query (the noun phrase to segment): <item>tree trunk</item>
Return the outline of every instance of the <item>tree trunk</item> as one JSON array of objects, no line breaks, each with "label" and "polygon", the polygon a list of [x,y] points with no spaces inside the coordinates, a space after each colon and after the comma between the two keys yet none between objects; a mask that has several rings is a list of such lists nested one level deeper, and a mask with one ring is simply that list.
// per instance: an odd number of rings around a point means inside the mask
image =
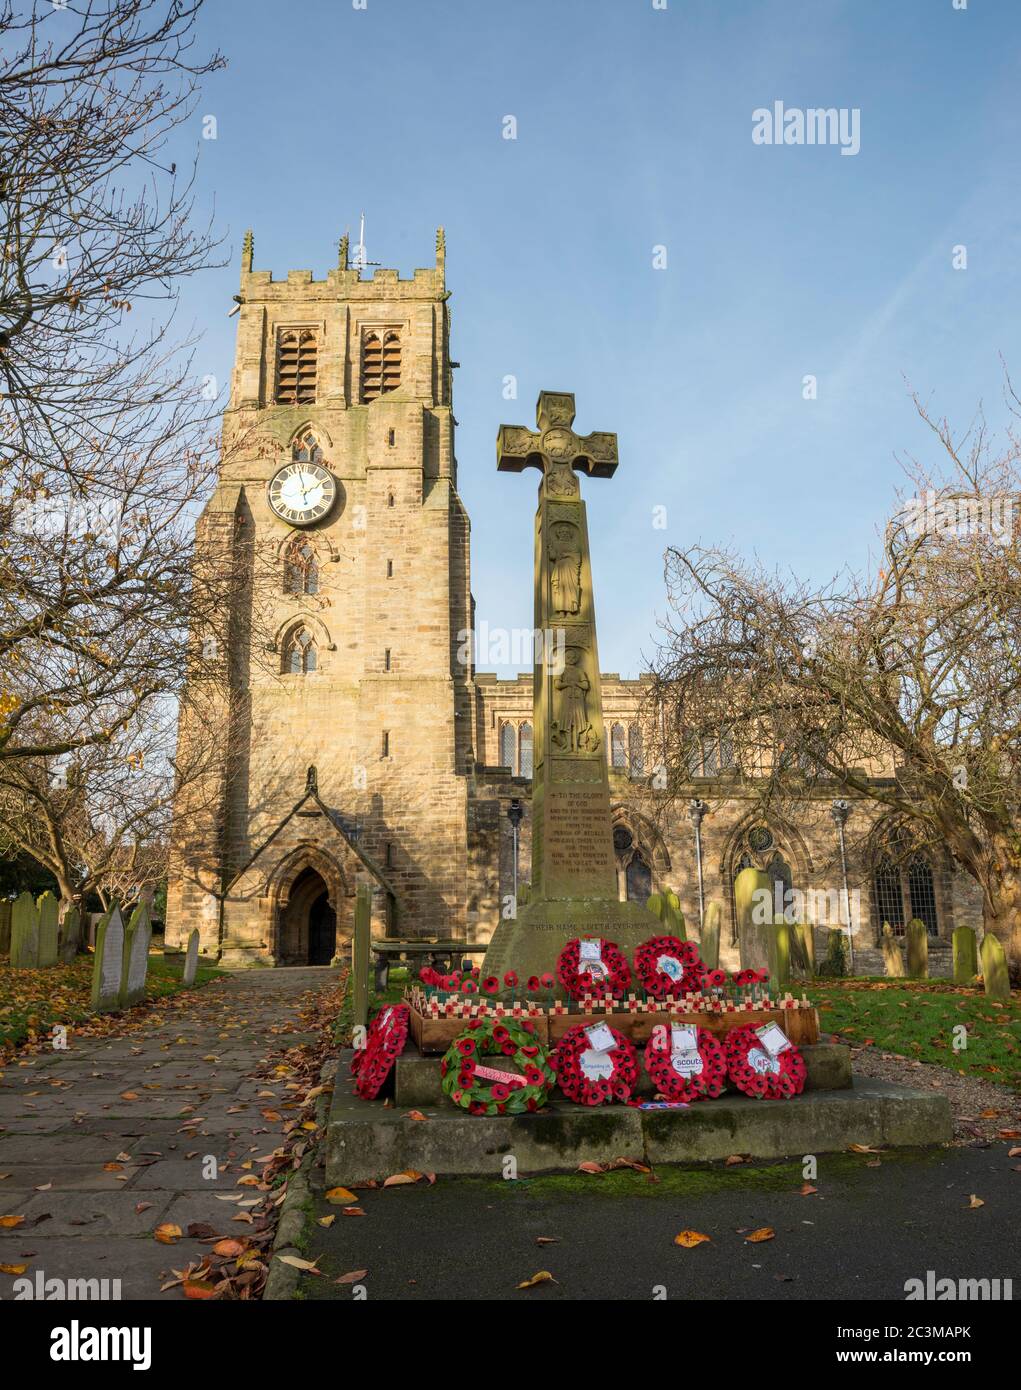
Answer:
[{"label": "tree trunk", "polygon": [[1011,870],[1002,876],[996,887],[993,910],[986,902],[983,917],[984,930],[995,934],[1002,943],[1007,954],[1012,976],[1016,977],[1021,971],[1021,874]]}]

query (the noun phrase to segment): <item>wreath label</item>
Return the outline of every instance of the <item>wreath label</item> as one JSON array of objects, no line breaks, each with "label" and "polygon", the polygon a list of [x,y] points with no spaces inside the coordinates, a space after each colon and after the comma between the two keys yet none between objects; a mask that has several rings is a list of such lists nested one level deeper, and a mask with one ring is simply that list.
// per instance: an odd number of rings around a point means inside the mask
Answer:
[{"label": "wreath label", "polygon": [[756,1034],[765,1050],[774,1058],[792,1046],[791,1042],[777,1022],[772,1021],[755,1029]]},{"label": "wreath label", "polygon": [[758,1047],[752,1047],[747,1054],[747,1060],[749,1064],[758,1074],[763,1075],[767,1074],[778,1075],[780,1071],[780,1063],[777,1057]]},{"label": "wreath label", "polygon": [[601,1050],[590,1047],[582,1052],[578,1059],[578,1064],[588,1081],[594,1081],[611,1077],[614,1071],[614,1062],[608,1050]]},{"label": "wreath label", "polygon": [[683,977],[684,969],[680,961],[672,955],[662,954],[655,961],[657,969],[674,981],[678,981]]},{"label": "wreath label", "polygon": [[698,1031],[696,1027],[671,1025],[671,1065],[681,1076],[688,1077],[701,1074],[704,1068],[704,1061],[698,1049]]},{"label": "wreath label", "polygon": [[525,1085],[525,1078],[520,1074],[480,1065],[476,1065],[474,1072],[475,1077],[490,1081],[497,1082],[513,1087],[519,1087]]}]

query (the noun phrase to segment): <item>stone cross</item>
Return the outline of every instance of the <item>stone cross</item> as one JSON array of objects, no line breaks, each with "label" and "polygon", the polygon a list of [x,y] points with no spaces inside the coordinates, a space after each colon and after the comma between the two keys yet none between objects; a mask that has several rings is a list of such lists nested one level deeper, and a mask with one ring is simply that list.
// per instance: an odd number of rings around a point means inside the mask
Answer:
[{"label": "stone cross", "polygon": [[554,970],[559,949],[572,937],[595,936],[612,939],[626,951],[658,932],[659,921],[636,903],[620,903],[613,839],[587,520],[578,474],[610,478],[618,467],[617,435],[603,431],[580,436],[574,432],[575,405],[572,393],[542,391],[537,402],[537,431],[518,426],[501,425],[497,440],[497,469],[516,473],[533,466],[541,471],[535,527],[535,664],[533,682],[532,881],[527,906],[514,918],[500,921],[487,952],[483,973],[500,976],[512,969],[522,977]]}]

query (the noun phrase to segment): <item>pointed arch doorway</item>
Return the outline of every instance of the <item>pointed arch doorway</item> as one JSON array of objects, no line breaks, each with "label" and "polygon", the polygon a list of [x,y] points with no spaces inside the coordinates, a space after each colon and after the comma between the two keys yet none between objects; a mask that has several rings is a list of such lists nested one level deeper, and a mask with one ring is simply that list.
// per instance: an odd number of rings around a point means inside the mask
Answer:
[{"label": "pointed arch doorway", "polygon": [[336,953],[337,935],[336,911],[330,900],[328,885],[317,869],[307,866],[299,873],[290,888],[281,926],[281,964],[329,965]]}]

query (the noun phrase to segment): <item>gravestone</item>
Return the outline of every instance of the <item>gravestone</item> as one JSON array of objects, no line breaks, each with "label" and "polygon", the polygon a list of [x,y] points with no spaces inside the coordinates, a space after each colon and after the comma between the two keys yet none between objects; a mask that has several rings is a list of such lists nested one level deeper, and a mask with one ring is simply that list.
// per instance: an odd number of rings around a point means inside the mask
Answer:
[{"label": "gravestone", "polygon": [[38,912],[35,901],[30,893],[22,892],[12,906],[11,931],[11,944],[10,963],[13,968],[35,969],[39,965],[39,931]]},{"label": "gravestone", "polygon": [[677,894],[669,889],[663,893],[650,895],[646,903],[646,908],[661,921],[664,935],[671,935],[686,941],[686,924]]},{"label": "gravestone", "polygon": [[56,898],[51,892],[47,891],[40,896],[37,903],[39,928],[39,967],[55,966],[58,962],[59,916],[59,904]]},{"label": "gravestone", "polygon": [[915,918],[908,923],[905,931],[908,975],[913,979],[923,979],[928,977],[928,932],[924,923],[919,919]]},{"label": "gravestone", "polygon": [[993,933],[986,931],[981,942],[981,957],[984,991],[988,997],[1003,1000],[1009,1000],[1011,996],[1008,965],[1003,945]]},{"label": "gravestone", "polygon": [[618,466],[616,435],[599,432],[580,437],[572,429],[575,413],[573,394],[542,391],[537,404],[537,433],[520,426],[500,426],[497,444],[498,470],[518,472],[533,466],[541,470],[535,526],[534,621],[537,636],[533,683],[532,877],[530,899],[514,919],[500,920],[489,945],[481,973],[502,979],[512,969],[522,978],[554,971],[560,950],[572,938],[599,937],[615,941],[627,957],[648,937],[662,934],[661,922],[640,903],[619,901],[611,818],[594,601],[586,514],[578,474],[610,478]]},{"label": "gravestone", "polygon": [[191,931],[188,940],[182,975],[184,986],[190,986],[194,984],[196,976],[198,962],[199,932],[197,928]]},{"label": "gravestone", "polygon": [[790,959],[793,973],[800,978],[811,978],[814,974],[814,935],[812,926],[804,923],[792,923],[790,927]]},{"label": "gravestone", "polygon": [[81,915],[78,908],[73,905],[68,908],[60,925],[59,952],[61,961],[66,964],[73,963],[79,951],[81,942]]},{"label": "gravestone", "polygon": [[352,1022],[355,1027],[366,1027],[368,1020],[371,916],[371,892],[367,884],[357,884],[354,914],[352,952]]},{"label": "gravestone", "polygon": [[782,918],[778,918],[766,929],[768,934],[767,938],[769,953],[769,971],[772,990],[778,992],[786,988],[790,982],[790,946],[791,932],[789,924]]},{"label": "gravestone", "polygon": [[11,938],[11,913],[12,905],[9,899],[0,900],[0,954],[6,954],[10,952]]},{"label": "gravestone", "polygon": [[884,922],[881,944],[886,975],[891,978],[904,978],[905,974],[904,963],[899,944],[889,924]]},{"label": "gravestone", "polygon": [[[735,878],[734,889],[740,963],[743,969],[769,970],[769,941],[773,918],[773,885],[769,875],[759,869],[748,867],[741,870]],[[766,900],[760,897],[765,892]]]},{"label": "gravestone", "polygon": [[119,1001],[121,1008],[131,1007],[144,999],[148,965],[151,927],[148,907],[143,903],[134,910],[124,935],[124,944],[122,954],[122,974]]},{"label": "gravestone", "polygon": [[96,934],[96,943],[93,972],[91,1001],[94,1012],[115,1011],[120,1007],[119,1000],[123,965],[124,929],[119,907],[115,904],[101,919]]},{"label": "gravestone", "polygon": [[719,952],[722,915],[721,905],[716,900],[707,904],[700,945],[700,957],[709,969],[717,969],[719,964]]},{"label": "gravestone", "polygon": [[979,971],[977,939],[974,929],[963,924],[954,930],[952,935],[953,973],[954,982],[959,985],[971,985]]}]

